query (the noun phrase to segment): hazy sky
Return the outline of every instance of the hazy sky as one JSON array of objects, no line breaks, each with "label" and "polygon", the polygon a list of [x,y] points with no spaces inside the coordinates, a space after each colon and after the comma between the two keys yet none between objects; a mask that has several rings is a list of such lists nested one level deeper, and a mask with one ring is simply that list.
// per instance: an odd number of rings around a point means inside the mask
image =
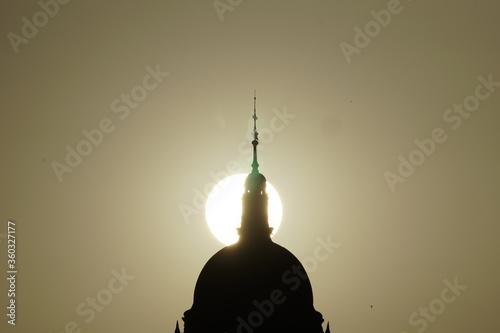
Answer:
[{"label": "hazy sky", "polygon": [[[312,282],[316,307],[331,324],[332,332],[370,333],[461,333],[498,331],[499,298],[500,134],[499,1],[266,1],[262,0],[178,1],[4,1],[0,3],[1,59],[1,110],[0,119],[1,171],[0,224],[1,276],[7,276],[7,221],[16,222],[16,326],[7,324],[8,284],[4,277],[0,282],[1,332],[171,332],[185,310],[191,307],[195,282],[205,262],[223,246],[209,231],[201,207],[206,186],[225,172],[250,172],[249,147],[253,92],[256,88],[261,135],[260,170],[280,193],[284,209],[282,226],[274,239],[304,262]],[[318,246],[329,242],[335,244],[330,253]]]}]

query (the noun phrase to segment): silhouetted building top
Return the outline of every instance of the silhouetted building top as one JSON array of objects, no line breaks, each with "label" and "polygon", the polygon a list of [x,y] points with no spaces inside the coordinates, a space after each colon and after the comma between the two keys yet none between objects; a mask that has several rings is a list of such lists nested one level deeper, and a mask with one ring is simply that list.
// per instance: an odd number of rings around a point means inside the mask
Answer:
[{"label": "silhouetted building top", "polygon": [[312,287],[304,268],[298,259],[289,251],[271,240],[272,229],[268,223],[268,197],[266,191],[266,179],[258,170],[257,154],[258,136],[256,128],[255,96],[254,98],[254,130],[252,171],[245,180],[245,190],[242,200],[242,215],[241,226],[238,230],[239,238],[237,243],[223,248],[210,258],[201,271],[195,288],[192,308],[184,312],[184,333],[227,332],[249,333],[266,332],[286,332],[323,333],[322,325],[323,321],[322,315],[314,309]]}]

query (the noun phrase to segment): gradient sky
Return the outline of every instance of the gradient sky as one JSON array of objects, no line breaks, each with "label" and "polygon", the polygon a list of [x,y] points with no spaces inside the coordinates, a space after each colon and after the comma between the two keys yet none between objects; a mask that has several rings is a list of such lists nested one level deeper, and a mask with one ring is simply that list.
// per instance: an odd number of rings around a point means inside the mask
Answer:
[{"label": "gradient sky", "polygon": [[[280,193],[284,210],[282,225],[274,240],[307,263],[315,297],[315,307],[329,321],[333,332],[370,333],[430,332],[443,333],[498,332],[499,299],[500,133],[499,1],[296,1],[232,0],[210,1],[74,1],[46,7],[52,15],[42,14],[38,1],[4,1],[0,5],[1,102],[0,125],[1,168],[0,235],[5,237],[9,218],[17,223],[17,326],[6,324],[7,280],[0,280],[1,332],[64,332],[79,329],[83,332],[173,332],[175,323],[191,305],[195,282],[205,262],[223,246],[209,231],[195,193],[211,185],[212,175],[234,170],[250,172],[249,147],[253,92],[256,88],[261,133],[260,170]],[[338,246],[319,262],[313,253],[327,238]],[[88,153],[69,172],[67,147]],[[90,309],[86,299],[98,297],[107,304],[98,312]],[[1,269],[6,270],[7,242],[0,237]],[[95,144],[86,145],[84,132],[94,133]],[[54,170],[55,165],[68,167],[59,178]],[[448,284],[467,286],[453,293]],[[121,282],[114,277],[124,272],[130,277]],[[133,93],[139,103],[124,100]]]}]

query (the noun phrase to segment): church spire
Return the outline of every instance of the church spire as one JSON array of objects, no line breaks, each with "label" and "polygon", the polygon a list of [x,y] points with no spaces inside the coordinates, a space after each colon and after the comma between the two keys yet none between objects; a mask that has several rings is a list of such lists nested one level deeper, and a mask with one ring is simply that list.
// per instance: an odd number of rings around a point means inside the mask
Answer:
[{"label": "church spire", "polygon": [[252,173],[259,173],[258,169],[259,165],[257,161],[257,146],[259,142],[258,141],[258,133],[256,127],[256,122],[258,118],[256,115],[256,92],[254,89],[254,110],[253,117],[254,123],[253,134],[254,138],[252,142],[253,148],[253,161],[251,167],[252,165]]},{"label": "church spire", "polygon": [[252,170],[245,180],[245,191],[242,198],[242,212],[241,227],[237,229],[240,236],[240,240],[253,239],[269,239],[273,229],[269,227],[268,218],[268,196],[266,192],[266,178],[259,172],[257,158],[258,134],[256,124],[258,118],[256,114],[256,95],[254,90],[254,105],[253,120],[254,124],[253,133],[253,153]]}]

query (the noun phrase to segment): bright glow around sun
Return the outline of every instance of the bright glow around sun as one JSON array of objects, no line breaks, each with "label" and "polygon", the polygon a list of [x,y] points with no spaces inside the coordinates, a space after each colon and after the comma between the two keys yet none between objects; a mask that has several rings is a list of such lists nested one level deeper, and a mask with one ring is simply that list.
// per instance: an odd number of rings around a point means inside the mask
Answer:
[{"label": "bright glow around sun", "polygon": [[[239,236],[236,229],[240,227],[242,210],[242,196],[244,193],[244,184],[247,174],[236,174],[226,178],[218,183],[210,193],[207,199],[206,206],[206,217],[209,228],[215,237],[220,241],[226,245],[230,245],[238,241]],[[274,228],[272,236],[276,234],[282,219],[282,205],[278,193],[268,181],[266,184],[266,190],[269,199],[268,204],[268,211],[269,225]]]}]

